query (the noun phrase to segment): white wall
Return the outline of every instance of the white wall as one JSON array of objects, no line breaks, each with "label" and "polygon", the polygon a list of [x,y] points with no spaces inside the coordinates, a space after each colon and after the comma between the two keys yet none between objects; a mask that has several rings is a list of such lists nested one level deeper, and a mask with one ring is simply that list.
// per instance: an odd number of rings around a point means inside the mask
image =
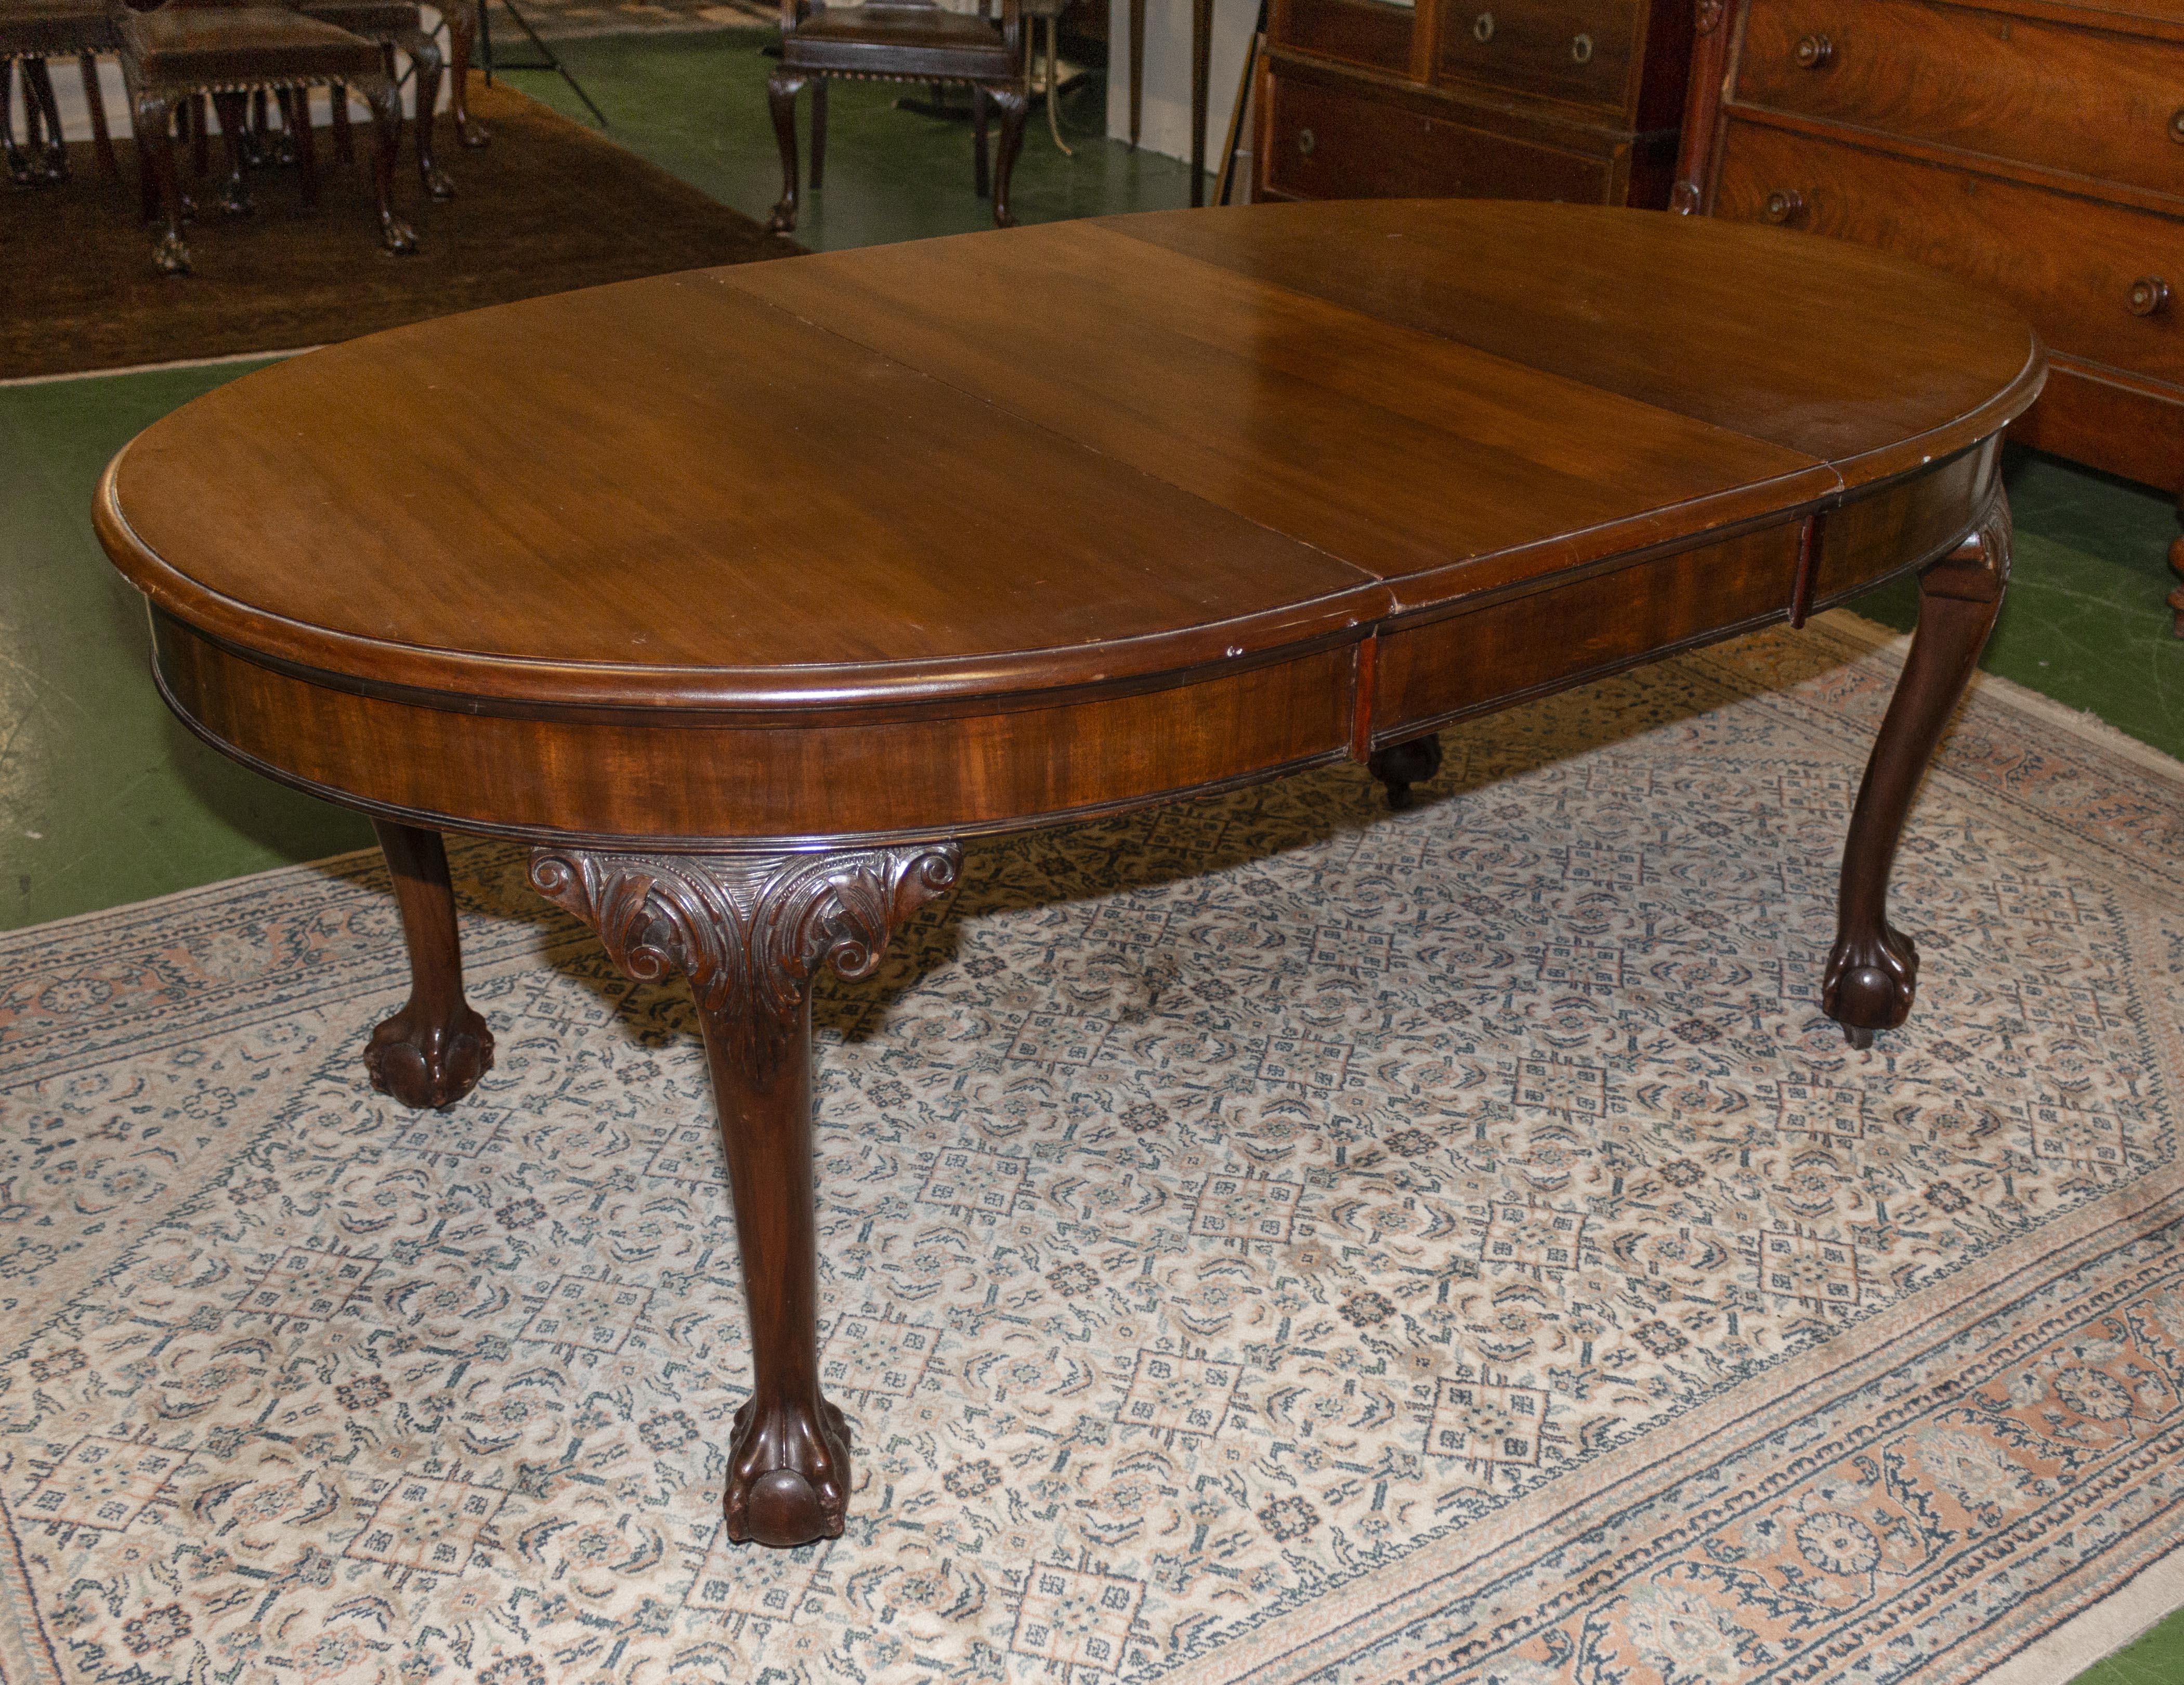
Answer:
[{"label": "white wall", "polygon": [[[1190,154],[1191,0],[1146,0],[1144,101],[1140,145],[1172,157],[1187,159]],[[1256,0],[1214,0],[1206,150],[1209,172],[1217,172],[1245,57],[1256,20]],[[1128,132],[1128,0],[1110,0],[1107,132],[1115,138],[1127,139]]]}]

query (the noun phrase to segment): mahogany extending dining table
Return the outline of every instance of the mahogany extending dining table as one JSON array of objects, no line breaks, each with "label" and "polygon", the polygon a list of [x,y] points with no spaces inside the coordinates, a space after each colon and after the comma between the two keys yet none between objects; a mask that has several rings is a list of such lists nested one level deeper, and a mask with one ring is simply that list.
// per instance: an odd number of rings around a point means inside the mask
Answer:
[{"label": "mahogany extending dining table", "polygon": [[1399,793],[1425,773],[1440,724],[1816,609],[1915,569],[1919,625],[1851,817],[1821,1007],[1861,1046],[1911,1009],[1918,954],[1885,916],[1889,871],[1910,800],[1998,611],[2010,560],[1998,438],[2043,379],[2042,346],[2008,308],[1886,254],[1781,231],[1644,212],[1476,201],[1250,206],[1057,224],[623,282],[426,322],[304,354],[231,382],[145,430],[107,468],[94,511],[106,551],[149,600],[158,686],[191,730],[265,775],[373,817],[404,918],[414,990],[366,1050],[372,1080],[408,1107],[454,1104],[491,1064],[492,1033],[465,999],[443,832],[526,840],[535,888],[590,923],[627,974],[685,976],[698,1010],[721,1122],[754,1338],[753,1394],[735,1420],[724,1508],[731,1537],[788,1546],[843,1531],[850,1436],[818,1381],[810,998],[816,974],[869,975],[898,923],[955,880],[963,839],[1061,823],[1357,757]]}]

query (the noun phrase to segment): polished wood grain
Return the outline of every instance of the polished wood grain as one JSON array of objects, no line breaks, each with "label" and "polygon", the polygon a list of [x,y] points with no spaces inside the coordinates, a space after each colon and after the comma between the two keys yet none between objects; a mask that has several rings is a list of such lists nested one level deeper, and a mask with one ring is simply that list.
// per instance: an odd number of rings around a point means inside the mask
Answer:
[{"label": "polished wood grain", "polygon": [[[2020,435],[2042,449],[2184,493],[2184,346],[2176,317],[2184,247],[2184,15],[2173,6],[2098,5],[2059,0],[1698,0],[1699,30],[1673,202],[1676,210],[1758,220],[1883,246],[1987,287],[2015,302],[2059,349],[2055,379]],[[2184,574],[2184,538],[2171,546],[2170,565]],[[2184,637],[2184,589],[2170,602]]]},{"label": "polished wood grain", "polygon": [[2058,350],[2172,382],[2184,382],[2184,313],[2172,302],[2142,315],[2133,309],[2132,289],[2147,277],[2184,287],[2184,220],[1948,168],[1766,125],[1736,123],[1718,191],[1718,215],[1756,220],[1767,217],[1769,194],[1794,191],[1802,202],[1790,220],[1797,228],[1880,246],[1947,267],[2042,315],[2044,334]]},{"label": "polished wood grain", "polygon": [[[2170,136],[2170,123],[2184,108],[2184,44],[2153,42],[1919,0],[1752,0],[1747,20],[1738,89],[1739,101],[2086,177],[2137,186],[2184,204],[2184,147]],[[1917,75],[1917,66],[1939,59],[1957,70],[1947,79]]]},{"label": "polished wood grain", "polygon": [[1610,140],[1588,149],[1556,144],[1528,126],[1479,120],[1477,114],[1437,102],[1368,90],[1314,65],[1286,70],[1265,84],[1261,198],[1306,198],[1447,197],[1552,200],[1574,204],[1621,204],[1629,173],[1630,151]]},{"label": "polished wood grain", "polygon": [[1656,207],[1666,204],[1692,33],[1688,0],[1426,0],[1413,8],[1372,0],[1271,0],[1267,67],[1259,86],[1258,198],[1393,197],[1428,194]]},{"label": "polished wood grain", "polygon": [[536,888],[589,923],[632,976],[683,975],[699,1008],[735,1202],[754,1336],[754,1392],[725,1448],[729,1536],[786,1546],[840,1533],[851,1483],[850,1426],[818,1389],[808,991],[819,971],[867,975],[894,929],[954,880],[961,838],[1074,820],[1356,757],[1403,804],[1437,762],[1436,725],[1816,607],[1915,569],[1926,606],[1852,826],[1825,1003],[1855,1041],[1903,1021],[1915,983],[1916,947],[1886,922],[1887,877],[1910,797],[2001,595],[2008,548],[1997,440],[2039,391],[2045,354],[2008,309],[1932,272],[1858,247],[1736,223],[1521,204],[1292,204],[1061,225],[673,276],[537,299],[328,348],[244,377],[147,430],[109,466],[93,512],[109,555],[151,600],[157,683],[187,726],[249,767],[374,816],[394,871],[413,957],[411,1002],[374,1037],[374,1072],[406,1104],[445,1104],[486,1067],[491,1033],[463,1002],[440,831],[527,840]]},{"label": "polished wood grain", "polygon": [[[1505,360],[1824,460],[1848,485],[1884,477],[1978,441],[2020,410],[2042,377],[2042,352],[2020,318],[1996,309],[1990,295],[1882,252],[1782,239],[1769,229],[1738,229],[1736,240],[1685,243],[1676,231],[1712,226],[1635,213],[1524,204],[1437,206],[1414,215],[1359,202],[1231,220],[1150,216],[1120,224],[1134,237],[1389,323],[1422,329]],[[1860,323],[1857,334],[1829,333],[1826,356],[1814,355],[1814,333],[1837,312]],[[1706,323],[1706,355],[1693,355],[1696,323]],[[1372,262],[1358,261],[1358,250],[1373,241]]]}]

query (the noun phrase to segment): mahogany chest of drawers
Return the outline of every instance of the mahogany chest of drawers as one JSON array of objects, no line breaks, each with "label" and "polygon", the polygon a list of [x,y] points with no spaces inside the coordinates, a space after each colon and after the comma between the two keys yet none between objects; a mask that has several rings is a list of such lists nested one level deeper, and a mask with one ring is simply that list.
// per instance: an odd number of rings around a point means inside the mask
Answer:
[{"label": "mahogany chest of drawers", "polygon": [[1271,0],[1267,55],[1257,90],[1256,195],[1276,199],[1404,196],[1529,198],[1659,207],[1667,204],[1691,49],[1690,0],[1421,0],[1417,8],[1377,0]]},{"label": "mahogany chest of drawers", "polygon": [[[1674,209],[1775,223],[1886,248],[1977,283],[2014,301],[2051,348],[2053,370],[2041,403],[2011,430],[2019,441],[2175,492],[2184,483],[2184,322],[2171,288],[2184,287],[2184,3],[2145,0],[2133,8],[2072,0],[1701,0]],[[2184,632],[2184,590],[2170,600]],[[2184,572],[2184,540],[2170,559]]]}]

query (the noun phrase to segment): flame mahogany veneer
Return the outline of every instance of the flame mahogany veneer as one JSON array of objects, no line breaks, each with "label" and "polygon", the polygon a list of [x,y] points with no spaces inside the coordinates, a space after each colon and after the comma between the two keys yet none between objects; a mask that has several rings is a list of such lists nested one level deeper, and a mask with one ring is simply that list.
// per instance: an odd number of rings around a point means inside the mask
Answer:
[{"label": "flame mahogany veneer", "polygon": [[850,1475],[848,1427],[818,1388],[809,1046],[810,985],[820,968],[867,975],[898,922],[954,881],[961,840],[1223,788],[1347,756],[1370,760],[1397,801],[1430,771],[1438,724],[1825,605],[1911,569],[1921,577],[1920,625],[1852,815],[1824,1007],[1861,1046],[1910,1010],[1918,956],[1884,914],[1890,864],[1911,795],[1997,612],[2009,555],[1997,439],[2041,388],[2042,348],[2006,307],[1885,254],[1710,220],[1545,205],[1386,201],[1275,205],[1061,224],[631,282],[426,322],[294,358],[223,388],[146,430],[108,468],[94,512],[108,553],[150,601],[160,689],[192,730],[266,775],[370,813],[387,851],[410,944],[415,991],[367,1050],[372,1080],[413,1107],[455,1103],[492,1063],[491,1031],[464,1000],[441,832],[474,831],[532,841],[534,885],[589,922],[630,974],[686,977],[699,1011],[723,1130],[753,1323],[755,1381],[730,1448],[726,1513],[732,1536],[783,1546],[841,1532]]}]

